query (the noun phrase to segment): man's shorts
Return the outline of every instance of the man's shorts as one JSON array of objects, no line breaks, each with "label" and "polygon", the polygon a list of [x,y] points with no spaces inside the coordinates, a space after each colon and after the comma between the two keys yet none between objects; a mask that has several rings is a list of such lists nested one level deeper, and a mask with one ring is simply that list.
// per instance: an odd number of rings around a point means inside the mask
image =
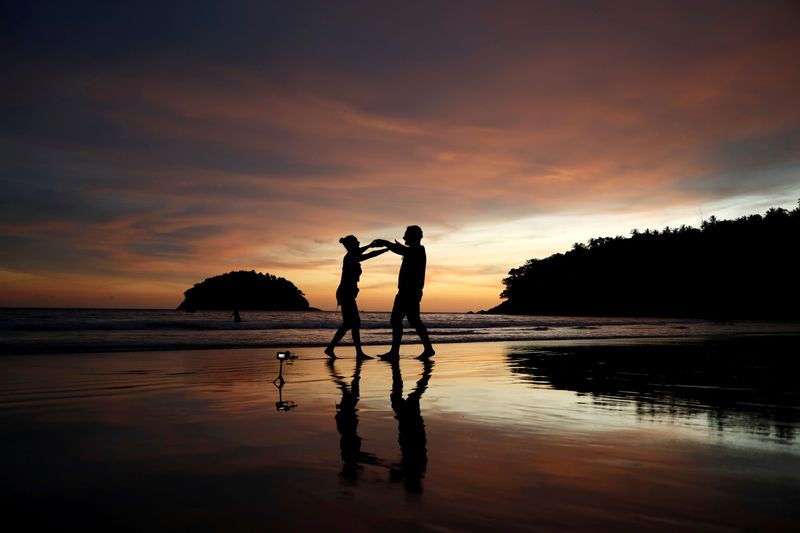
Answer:
[{"label": "man's shorts", "polygon": [[423,295],[422,290],[418,292],[398,292],[395,298],[392,313],[395,314],[400,313],[404,316],[413,315],[419,315],[420,311],[420,303]]}]

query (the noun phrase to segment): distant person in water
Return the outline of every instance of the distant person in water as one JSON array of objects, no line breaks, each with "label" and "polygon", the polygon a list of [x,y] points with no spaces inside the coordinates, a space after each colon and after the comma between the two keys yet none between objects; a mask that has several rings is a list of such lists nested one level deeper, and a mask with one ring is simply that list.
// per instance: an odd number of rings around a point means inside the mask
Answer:
[{"label": "distant person in water", "polygon": [[351,330],[353,341],[358,359],[372,359],[362,351],[360,336],[360,317],[356,302],[356,298],[359,291],[358,284],[362,271],[360,262],[385,253],[387,249],[378,250],[368,253],[364,253],[369,247],[375,247],[374,243],[367,246],[361,247],[357,237],[349,235],[339,240],[347,250],[343,260],[341,280],[336,292],[337,303],[341,308],[343,323],[338,329],[324,353],[332,358],[336,358],[334,350],[348,330]]},{"label": "distant person in water", "polygon": [[399,350],[403,333],[403,319],[407,318],[409,323],[414,327],[422,342],[424,349],[419,358],[423,359],[433,356],[435,352],[431,344],[427,329],[420,318],[420,305],[423,293],[426,267],[426,255],[425,248],[420,244],[424,234],[418,225],[408,226],[403,237],[405,245],[381,239],[374,240],[372,244],[376,246],[384,246],[396,254],[403,256],[398,278],[398,292],[395,298],[391,316],[392,336],[392,346],[389,352],[380,356],[381,359],[390,360],[399,358]]},{"label": "distant person in water", "polygon": [[241,322],[242,320],[241,318],[238,310],[234,310],[230,317],[232,317],[234,322]]}]

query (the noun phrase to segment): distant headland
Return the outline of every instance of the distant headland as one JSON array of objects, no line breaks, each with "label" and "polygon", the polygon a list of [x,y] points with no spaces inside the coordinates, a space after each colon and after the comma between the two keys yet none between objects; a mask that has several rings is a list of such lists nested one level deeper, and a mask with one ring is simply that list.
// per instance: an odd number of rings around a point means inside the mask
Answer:
[{"label": "distant headland", "polygon": [[505,288],[500,297],[506,301],[484,313],[604,316],[648,316],[704,318],[729,322],[735,319],[800,319],[800,253],[800,202],[794,210],[771,208],[763,215],[756,214],[732,220],[719,220],[712,216],[697,229],[689,226],[643,231],[633,230],[630,237],[602,237],[574,244],[572,250],[542,259],[530,259],[524,265],[512,269],[503,281]]},{"label": "distant headland", "polygon": [[288,280],[266,273],[258,273],[252,270],[231,272],[209,278],[185,291],[183,301],[176,309],[186,311],[209,310],[231,310],[266,311],[270,310],[293,311],[309,311],[318,309],[310,307],[304,293]]}]

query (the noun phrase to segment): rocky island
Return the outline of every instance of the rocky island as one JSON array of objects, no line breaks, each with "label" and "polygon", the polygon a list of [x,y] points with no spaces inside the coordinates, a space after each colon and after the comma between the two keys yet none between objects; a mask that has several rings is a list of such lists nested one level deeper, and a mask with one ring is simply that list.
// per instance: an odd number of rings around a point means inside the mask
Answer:
[{"label": "rocky island", "polygon": [[316,310],[311,308],[303,292],[292,283],[284,278],[269,274],[259,273],[251,270],[231,272],[209,278],[185,291],[183,301],[176,309],[186,311],[209,310],[230,310],[271,311],[275,310],[296,311]]}]

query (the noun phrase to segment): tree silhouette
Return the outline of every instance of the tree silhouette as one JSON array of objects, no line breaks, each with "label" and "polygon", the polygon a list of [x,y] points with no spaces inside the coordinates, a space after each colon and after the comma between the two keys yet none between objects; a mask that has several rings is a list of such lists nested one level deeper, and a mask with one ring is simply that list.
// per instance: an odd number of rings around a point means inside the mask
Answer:
[{"label": "tree silhouette", "polygon": [[505,288],[500,296],[506,300],[489,313],[631,316],[682,316],[730,320],[738,318],[800,319],[798,273],[800,269],[797,246],[800,241],[800,201],[792,212],[782,208],[770,208],[763,216],[756,214],[732,220],[720,220],[713,216],[702,222],[700,229],[689,226],[640,231],[634,228],[629,236],[591,238],[586,244],[576,243],[570,251],[555,254],[545,259],[530,259],[524,265],[512,269],[503,281]]}]

